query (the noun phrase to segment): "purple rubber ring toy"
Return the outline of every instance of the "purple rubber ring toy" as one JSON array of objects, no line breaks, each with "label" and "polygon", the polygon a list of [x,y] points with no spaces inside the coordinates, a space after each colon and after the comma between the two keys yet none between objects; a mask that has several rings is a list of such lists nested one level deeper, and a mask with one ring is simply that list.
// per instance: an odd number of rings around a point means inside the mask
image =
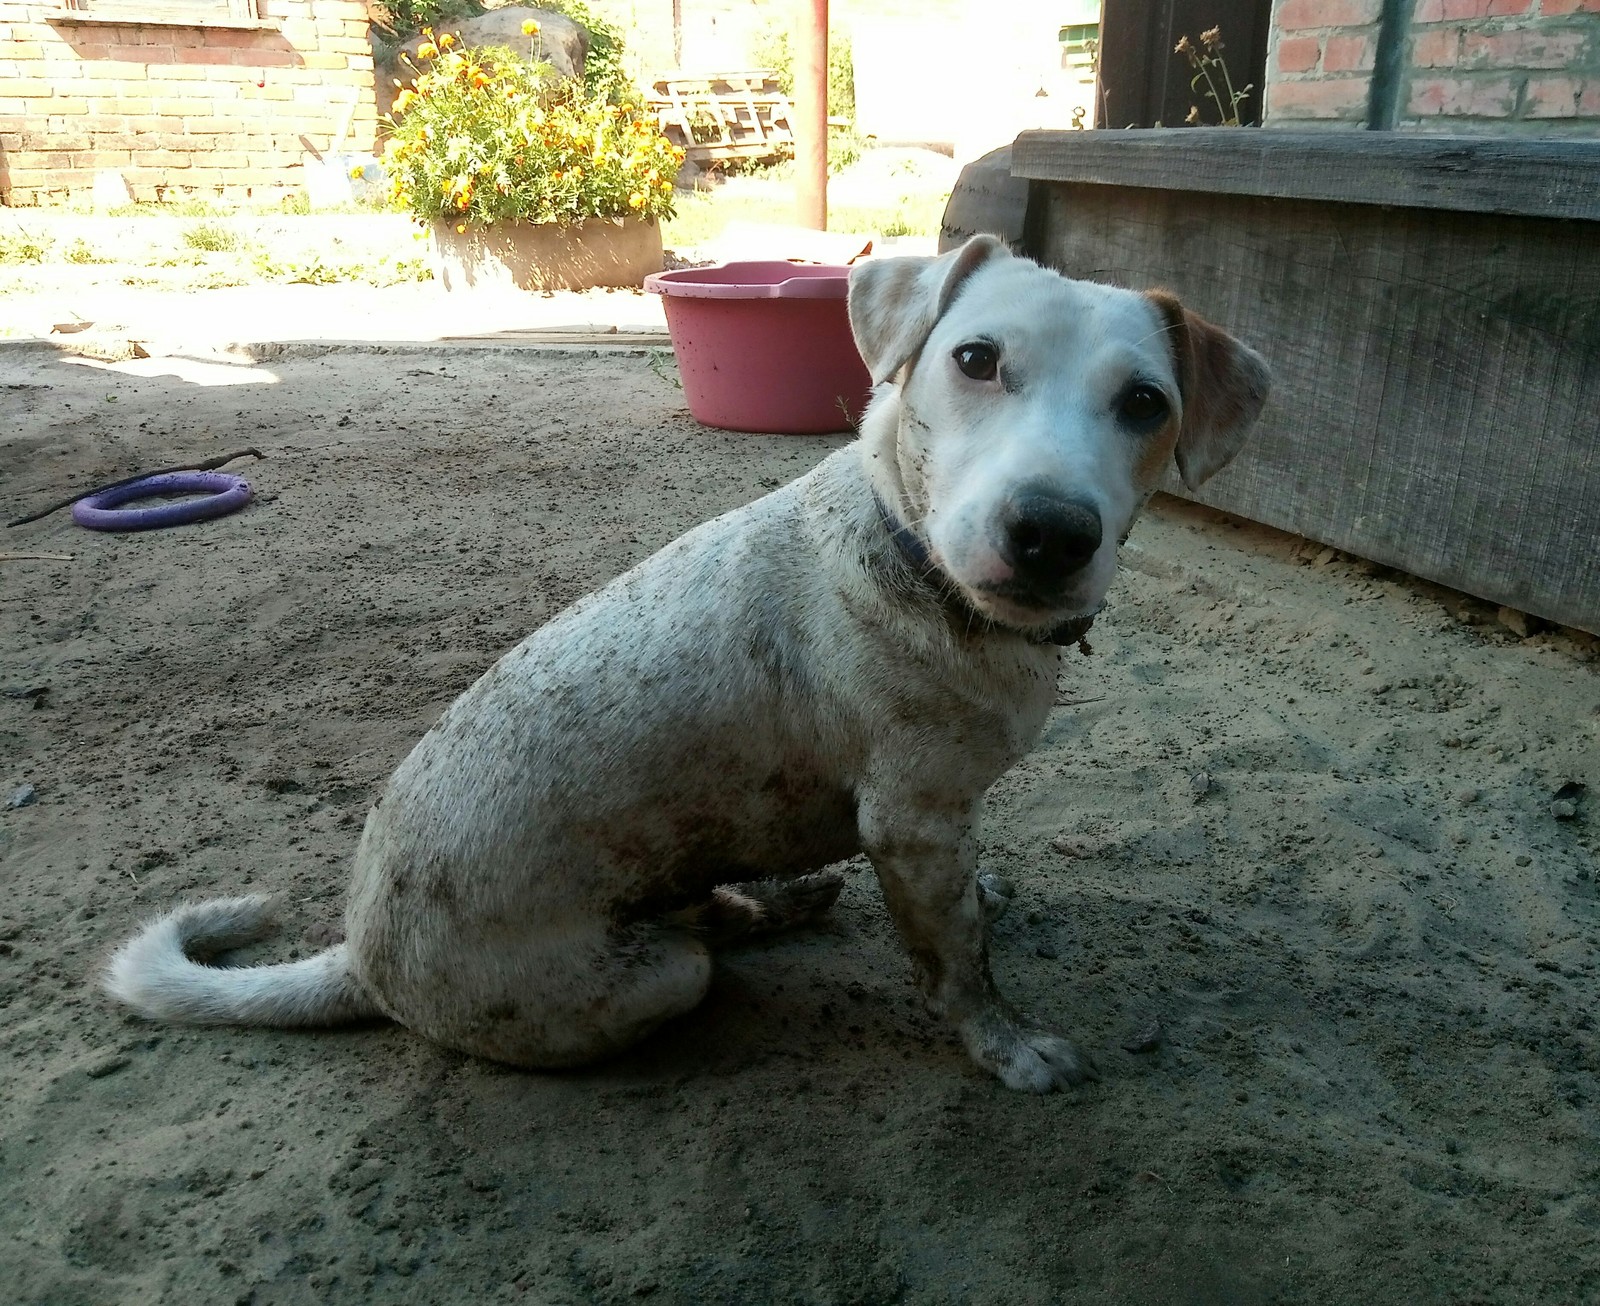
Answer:
[{"label": "purple rubber ring toy", "polygon": [[[228,514],[244,506],[253,495],[249,482],[240,477],[212,471],[183,471],[154,476],[92,494],[75,502],[71,512],[76,523],[85,528],[106,531],[135,531],[173,526]],[[142,498],[169,493],[201,493],[207,497],[142,508],[119,508],[122,504]]]}]

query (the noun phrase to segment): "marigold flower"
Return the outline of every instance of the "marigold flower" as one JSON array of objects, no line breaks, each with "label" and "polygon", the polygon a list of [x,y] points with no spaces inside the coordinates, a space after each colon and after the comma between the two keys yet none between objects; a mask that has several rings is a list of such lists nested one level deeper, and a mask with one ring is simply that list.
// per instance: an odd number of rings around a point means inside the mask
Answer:
[{"label": "marigold flower", "polygon": [[419,97],[412,91],[407,89],[401,91],[394,101],[392,107],[395,112],[405,112]]},{"label": "marigold flower", "polygon": [[628,204],[635,209],[641,208],[646,200],[646,196],[641,192],[636,191],[629,196]]},{"label": "marigold flower", "polygon": [[449,50],[456,42],[456,38],[449,33],[445,33],[438,38],[438,46],[442,49]]},{"label": "marigold flower", "polygon": [[456,226],[456,230],[458,234],[464,234],[468,228],[465,223],[461,223]]},{"label": "marigold flower", "polygon": [[417,52],[418,57],[425,59],[434,59],[439,53],[439,48],[431,41],[425,41],[418,47]]},{"label": "marigold flower", "polygon": [[528,19],[523,22],[521,26],[522,34],[530,36],[537,35],[541,30],[540,24],[536,20]]}]

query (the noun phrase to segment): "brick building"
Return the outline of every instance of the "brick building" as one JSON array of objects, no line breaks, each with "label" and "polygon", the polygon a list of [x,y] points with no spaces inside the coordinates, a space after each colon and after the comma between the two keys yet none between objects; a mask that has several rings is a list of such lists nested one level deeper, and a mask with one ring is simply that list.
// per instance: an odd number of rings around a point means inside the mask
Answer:
[{"label": "brick building", "polygon": [[1276,0],[1268,67],[1265,126],[1292,128],[1382,126],[1411,131],[1600,137],[1600,0],[1409,0],[1398,4],[1375,0]]},{"label": "brick building", "polygon": [[16,205],[48,203],[88,194],[99,170],[119,171],[136,200],[185,197],[261,200],[301,189],[307,148],[326,152],[343,131],[347,151],[371,151],[377,116],[366,10],[362,0],[85,0],[0,1],[0,202]]}]

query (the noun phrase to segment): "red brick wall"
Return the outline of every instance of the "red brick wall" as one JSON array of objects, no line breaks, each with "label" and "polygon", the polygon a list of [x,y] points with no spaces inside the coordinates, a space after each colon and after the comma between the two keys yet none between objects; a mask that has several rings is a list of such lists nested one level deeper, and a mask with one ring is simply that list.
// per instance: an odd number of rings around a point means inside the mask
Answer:
[{"label": "red brick wall", "polygon": [[[261,0],[262,28],[51,22],[71,14],[57,5],[0,0],[0,201],[14,206],[56,202],[89,192],[97,169],[118,169],[139,201],[172,198],[268,199],[302,187],[303,134],[318,150],[325,150],[353,96],[355,108],[345,151],[371,151],[376,124],[373,65],[363,0]],[[95,15],[94,0],[86,0],[84,13]],[[117,14],[136,12],[123,0]]]},{"label": "red brick wall", "polygon": [[[1397,128],[1417,131],[1600,136],[1600,0],[1414,0],[1410,11],[1399,90]],[[1267,80],[1266,125],[1270,127],[1359,127],[1365,123],[1378,31],[1380,0],[1276,0]]]}]

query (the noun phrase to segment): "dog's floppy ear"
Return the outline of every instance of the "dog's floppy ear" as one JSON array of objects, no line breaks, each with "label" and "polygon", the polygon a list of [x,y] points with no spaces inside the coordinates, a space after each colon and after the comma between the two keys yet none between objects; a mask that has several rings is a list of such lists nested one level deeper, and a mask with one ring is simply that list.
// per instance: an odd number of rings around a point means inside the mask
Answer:
[{"label": "dog's floppy ear", "polygon": [[1182,306],[1174,296],[1159,290],[1148,295],[1163,318],[1175,361],[1182,403],[1182,420],[1174,455],[1185,486],[1194,490],[1227,464],[1240,451],[1270,392],[1270,372],[1262,356]]},{"label": "dog's floppy ear", "polygon": [[852,267],[849,283],[848,310],[855,341],[875,385],[889,379],[916,354],[969,275],[988,260],[1011,256],[1003,243],[990,235],[977,235],[944,256],[869,259]]}]

